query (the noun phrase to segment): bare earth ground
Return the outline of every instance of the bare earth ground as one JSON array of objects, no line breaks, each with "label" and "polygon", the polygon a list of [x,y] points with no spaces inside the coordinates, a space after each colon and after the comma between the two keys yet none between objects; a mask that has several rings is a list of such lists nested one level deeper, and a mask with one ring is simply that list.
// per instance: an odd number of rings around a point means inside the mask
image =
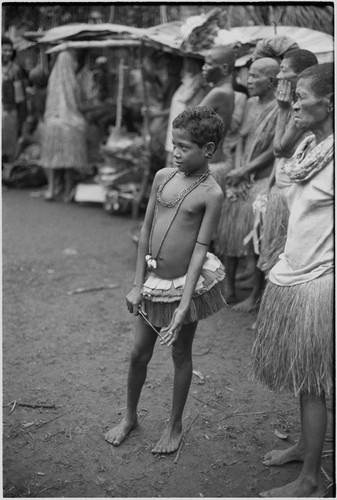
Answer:
[{"label": "bare earth ground", "polygon": [[[125,387],[129,353],[133,332],[134,318],[125,309],[125,297],[133,278],[136,248],[129,235],[137,223],[129,217],[108,216],[100,206],[43,202],[36,191],[4,190],[3,198],[3,497],[256,497],[260,491],[284,484],[298,476],[300,463],[270,468],[262,466],[261,457],[270,449],[287,447],[299,437],[298,403],[292,396],[276,395],[248,380],[253,333],[249,328],[255,319],[255,314],[240,314],[228,308],[200,324],[194,346],[194,376],[185,412],[184,426],[188,431],[179,455],[155,456],[149,451],[162,432],[169,414],[173,374],[169,349],[158,344],[150,366],[140,405],[141,425],[121,447],[115,448],[103,440],[103,434],[121,419],[125,406]],[[330,410],[330,423],[322,466],[322,473],[328,496],[334,496],[334,480],[332,414]],[[68,295],[77,288],[106,286],[114,283],[118,287]]]}]

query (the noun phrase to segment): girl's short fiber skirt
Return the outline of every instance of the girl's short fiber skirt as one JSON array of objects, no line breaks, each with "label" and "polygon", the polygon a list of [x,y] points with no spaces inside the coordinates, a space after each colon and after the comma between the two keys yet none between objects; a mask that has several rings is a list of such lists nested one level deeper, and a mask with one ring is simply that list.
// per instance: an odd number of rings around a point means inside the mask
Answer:
[{"label": "girl's short fiber skirt", "polygon": [[309,393],[318,395],[331,393],[333,382],[333,363],[334,299],[334,276],[332,272],[302,284],[290,286],[278,286],[269,281],[266,287],[262,300],[256,326],[256,338],[252,351],[253,363],[251,378],[266,385],[275,392],[289,391],[297,395],[301,393]]},{"label": "girl's short fiber skirt", "polygon": [[286,241],[289,216],[289,210],[285,194],[285,190],[279,188],[274,184],[270,191],[268,198],[267,208],[264,219],[263,226],[263,234],[261,242],[259,261],[257,265],[264,273],[268,273],[277,262],[280,254],[283,253]]},{"label": "girl's short fiber skirt", "polygon": [[[189,323],[204,319],[220,310],[225,305],[224,292],[224,285],[225,271],[223,266],[219,259],[211,253],[207,253],[203,267],[192,298],[191,304],[185,319],[184,324]],[[159,278],[156,274],[149,272],[146,276],[142,291],[145,303],[143,307],[147,315],[148,320],[156,327],[168,326],[172,318],[173,313],[178,306],[182,296],[186,280],[186,275],[172,280]]]}]

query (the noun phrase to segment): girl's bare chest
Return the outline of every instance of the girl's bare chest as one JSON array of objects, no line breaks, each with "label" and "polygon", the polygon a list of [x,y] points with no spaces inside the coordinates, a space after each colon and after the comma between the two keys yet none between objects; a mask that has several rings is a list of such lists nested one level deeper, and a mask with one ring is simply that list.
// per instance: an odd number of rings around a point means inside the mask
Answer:
[{"label": "girl's bare chest", "polygon": [[198,179],[194,179],[187,177],[185,178],[174,178],[164,185],[158,194],[159,205],[165,206],[171,208],[178,206],[187,210],[194,210],[203,204],[204,193],[205,191],[203,185],[197,183]]}]

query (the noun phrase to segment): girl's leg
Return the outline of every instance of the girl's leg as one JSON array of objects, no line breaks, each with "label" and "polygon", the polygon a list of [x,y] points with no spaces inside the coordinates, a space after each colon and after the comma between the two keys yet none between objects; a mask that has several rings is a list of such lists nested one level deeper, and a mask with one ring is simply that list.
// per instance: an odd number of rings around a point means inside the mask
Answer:
[{"label": "girl's leg", "polygon": [[61,168],[59,169],[55,169],[54,172],[54,186],[55,184],[54,194],[56,198],[61,197],[59,196],[63,193],[64,185],[64,170],[66,170]]},{"label": "girl's leg", "polygon": [[225,279],[226,292],[225,299],[228,304],[232,303],[236,299],[235,288],[235,281],[236,273],[238,265],[238,257],[232,257],[226,256],[224,259],[224,265],[226,272],[226,281]]},{"label": "girl's leg", "polygon": [[120,424],[113,428],[105,434],[105,439],[113,445],[118,446],[126,437],[129,433],[137,424],[137,407],[142,388],[146,379],[148,364],[152,356],[157,336],[149,326],[138,316],[138,323],[133,346],[131,352],[131,357],[129,365],[127,388],[127,405],[126,414]]},{"label": "girl's leg", "polygon": [[294,481],[282,487],[273,489],[262,493],[261,496],[268,497],[308,497],[313,496],[320,497],[324,496],[324,488],[321,482],[320,477],[321,456],[323,448],[327,424],[327,412],[326,408],[325,397],[308,394],[301,394],[302,414],[302,435],[304,450],[304,460],[302,469],[298,478]]},{"label": "girl's leg", "polygon": [[250,312],[258,309],[259,304],[263,291],[265,281],[264,274],[257,266],[257,256],[254,257],[255,263],[253,279],[253,288],[251,292],[247,298],[243,301],[233,306],[233,309],[240,312]]},{"label": "girl's leg", "polygon": [[74,172],[72,168],[68,168],[64,170],[64,191],[63,202],[68,203],[72,201],[72,192],[74,185]]},{"label": "girl's leg", "polygon": [[172,354],[174,366],[174,380],[172,406],[170,418],[166,428],[162,436],[151,452],[153,453],[171,453],[178,449],[180,443],[182,438],[182,416],[191,383],[193,366],[192,361],[192,345],[198,322],[194,322],[183,326],[178,338],[174,343],[172,347]]},{"label": "girl's leg", "polygon": [[51,201],[54,200],[55,196],[55,170],[51,169],[45,169],[45,171],[47,175],[48,184],[48,188],[45,194],[45,198],[47,201]]}]

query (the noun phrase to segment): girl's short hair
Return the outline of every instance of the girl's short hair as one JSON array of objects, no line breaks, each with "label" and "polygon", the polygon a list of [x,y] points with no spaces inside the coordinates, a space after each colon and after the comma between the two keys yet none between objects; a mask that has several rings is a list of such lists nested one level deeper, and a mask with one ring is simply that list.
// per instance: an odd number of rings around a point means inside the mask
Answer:
[{"label": "girl's short hair", "polygon": [[224,129],[224,123],[221,117],[212,109],[206,106],[200,106],[202,107],[188,108],[178,115],[174,120],[172,125],[174,129],[185,129],[189,134],[193,143],[194,143],[201,147],[210,142],[214,142],[215,146],[217,147],[223,137]]},{"label": "girl's short hair", "polygon": [[308,79],[310,82],[310,86],[315,96],[319,98],[327,96],[334,92],[334,65],[331,61],[326,63],[318,64],[310,67],[301,72],[298,79]]}]

